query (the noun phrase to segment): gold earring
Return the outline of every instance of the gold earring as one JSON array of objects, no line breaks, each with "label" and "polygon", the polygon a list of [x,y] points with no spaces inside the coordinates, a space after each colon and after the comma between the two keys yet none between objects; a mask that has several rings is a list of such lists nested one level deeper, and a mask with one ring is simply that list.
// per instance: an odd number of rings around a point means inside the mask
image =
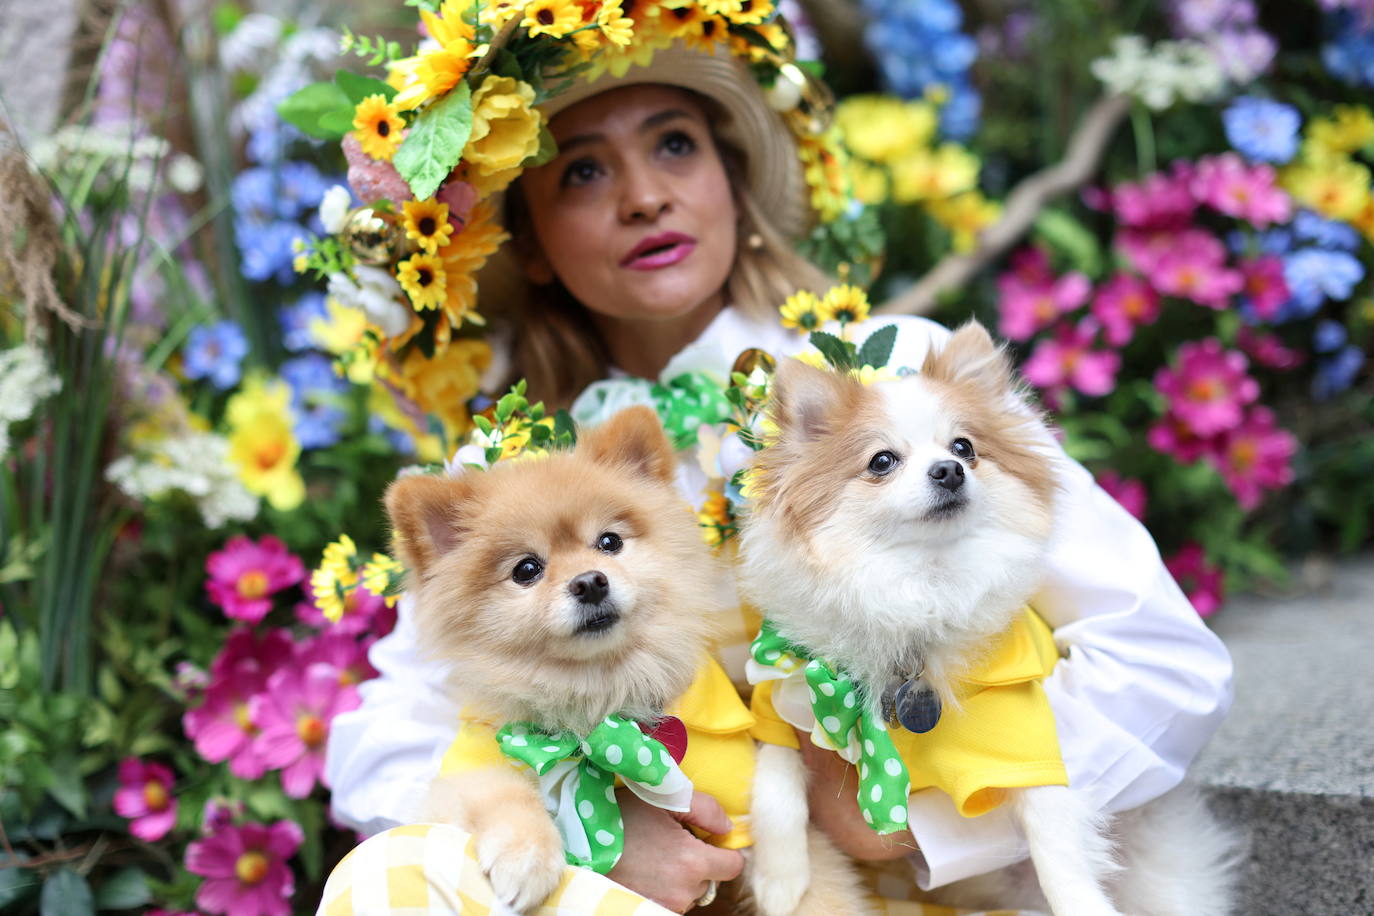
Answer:
[{"label": "gold earring", "polygon": [[748,248],[756,251],[761,249],[764,245],[764,241],[759,233],[752,233],[747,238],[746,243]]}]

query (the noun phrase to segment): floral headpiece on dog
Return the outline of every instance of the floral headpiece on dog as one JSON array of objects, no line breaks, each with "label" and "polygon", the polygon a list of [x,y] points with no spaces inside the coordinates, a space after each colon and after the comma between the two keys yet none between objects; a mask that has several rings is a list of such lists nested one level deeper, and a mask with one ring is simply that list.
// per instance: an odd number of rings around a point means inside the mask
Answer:
[{"label": "floral headpiece on dog", "polygon": [[[843,152],[831,122],[832,97],[808,65],[796,62],[793,35],[768,0],[409,0],[416,7],[427,36],[409,56],[396,42],[345,34],[344,47],[369,65],[385,67],[385,80],[340,70],[333,81],[306,86],[279,105],[279,115],[313,137],[341,140],[349,166],[349,183],[364,205],[356,206],[344,187],[331,190],[320,210],[326,235],[302,246],[295,267],[329,281],[331,326],[347,326],[331,345],[352,380],[388,388],[415,429],[426,416],[439,418],[445,442],[455,442],[471,428],[467,403],[493,356],[482,338],[476,275],[509,237],[500,224],[497,198],[526,168],[549,161],[557,151],[539,106],[586,80],[651,64],[657,53],[673,46],[743,60],[794,136],[817,224],[807,241],[809,255],[833,269],[873,260],[874,234],[856,231]],[[438,377],[469,379],[473,383],[438,385]]]}]

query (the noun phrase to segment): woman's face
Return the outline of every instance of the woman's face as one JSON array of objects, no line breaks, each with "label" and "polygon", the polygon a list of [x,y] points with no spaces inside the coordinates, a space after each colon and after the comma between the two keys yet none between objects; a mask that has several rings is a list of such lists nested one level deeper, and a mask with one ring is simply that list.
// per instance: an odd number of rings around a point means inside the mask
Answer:
[{"label": "woman's face", "polygon": [[611,90],[578,103],[553,117],[550,127],[559,147],[558,157],[543,166],[526,170],[520,178],[541,252],[528,267],[532,280],[548,283],[555,274],[575,298],[587,308],[607,318],[641,320],[680,318],[699,308],[717,308],[736,252],[736,211],[729,181],[715,146],[703,108],[689,92],[665,86],[645,84]]}]

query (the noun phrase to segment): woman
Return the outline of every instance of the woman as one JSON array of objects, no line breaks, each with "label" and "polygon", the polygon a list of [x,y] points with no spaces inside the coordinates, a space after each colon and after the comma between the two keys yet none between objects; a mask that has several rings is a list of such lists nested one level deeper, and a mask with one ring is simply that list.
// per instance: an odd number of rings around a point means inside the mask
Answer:
[{"label": "woman", "polygon": [[[505,202],[518,268],[529,288],[519,300],[516,366],[531,379],[531,393],[559,404],[606,375],[574,404],[574,416],[593,423],[636,395],[634,378],[668,378],[691,368],[723,376],[741,349],[758,346],[778,356],[798,352],[806,340],[778,326],[776,307],[798,287],[824,288],[826,279],[785,244],[804,228],[796,204],[804,193],[790,136],[744,69],[728,58],[674,52],[620,79],[606,78],[556,100],[545,110],[560,151],[552,162],[525,172]],[[1072,784],[1107,811],[1140,805],[1175,785],[1229,706],[1230,660],[1166,572],[1150,536],[1075,464],[1066,461],[1063,535],[1050,557],[1046,587],[1033,603],[1052,627],[1064,657],[1047,683]],[[456,709],[438,690],[444,673],[419,662],[405,603],[398,628],[371,651],[381,677],[362,686],[363,705],[333,722],[327,764],[337,817],[370,834],[409,820],[456,728]],[[850,793],[837,790],[851,775],[837,756],[821,753],[810,759],[814,818],[847,853],[869,859],[909,858],[921,888],[933,888],[1022,859],[1027,850],[1008,819],[992,814],[966,821],[932,790],[912,796],[910,833],[881,839],[865,827]],[[736,876],[742,864],[738,853],[704,845],[666,814],[625,799],[626,853],[608,877],[678,913],[713,897],[715,883]],[[930,321],[902,318],[892,365],[918,366],[927,347],[948,333]],[[699,796],[686,820],[711,832],[725,832],[724,816],[709,798]],[[699,504],[706,475],[688,450],[678,475],[685,495]],[[721,659],[738,679],[750,634],[742,628]],[[335,873],[334,884],[364,880]]]}]

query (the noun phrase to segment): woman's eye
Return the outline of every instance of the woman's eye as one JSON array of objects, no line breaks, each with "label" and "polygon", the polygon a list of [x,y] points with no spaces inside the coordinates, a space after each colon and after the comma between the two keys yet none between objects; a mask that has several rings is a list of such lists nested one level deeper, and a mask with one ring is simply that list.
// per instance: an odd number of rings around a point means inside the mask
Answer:
[{"label": "woman's eye", "polygon": [[623,540],[619,535],[613,532],[604,532],[598,536],[596,543],[597,548],[605,553],[612,554],[619,552],[623,545]]},{"label": "woman's eye", "polygon": [[683,156],[695,151],[697,147],[696,141],[688,134],[679,130],[675,130],[666,134],[660,142],[660,148],[671,156]]},{"label": "woman's eye", "polygon": [[972,460],[977,456],[972,444],[968,439],[960,437],[954,440],[950,447],[950,451],[957,457],[964,460]]},{"label": "woman's eye", "polygon": [[543,570],[542,564],[535,557],[525,557],[516,564],[512,573],[512,580],[522,585],[528,585],[538,579]]},{"label": "woman's eye", "polygon": [[586,184],[596,179],[601,174],[600,166],[594,159],[583,158],[574,161],[567,166],[562,175],[561,184],[565,186],[578,186]]},{"label": "woman's eye", "polygon": [[884,476],[896,468],[899,462],[898,457],[891,451],[885,450],[877,453],[872,457],[868,465],[869,472],[879,476]]}]

